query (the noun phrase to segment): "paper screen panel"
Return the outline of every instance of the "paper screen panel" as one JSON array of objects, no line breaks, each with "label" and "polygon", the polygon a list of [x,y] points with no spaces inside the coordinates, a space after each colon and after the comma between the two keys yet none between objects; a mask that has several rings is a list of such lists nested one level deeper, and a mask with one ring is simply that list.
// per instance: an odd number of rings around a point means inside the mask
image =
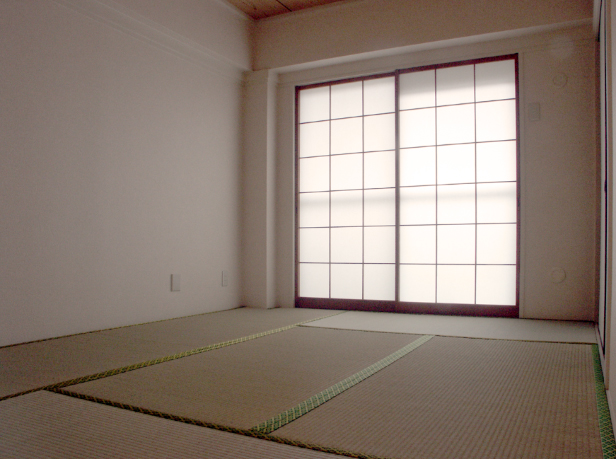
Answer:
[{"label": "paper screen panel", "polygon": [[361,226],[363,223],[363,191],[338,191],[331,193],[331,226]]},{"label": "paper screen panel", "polygon": [[303,123],[307,122],[325,120],[329,119],[329,85],[321,87],[303,90],[299,94],[299,122]]},{"label": "paper screen panel", "polygon": [[304,297],[325,298],[329,298],[329,264],[300,263],[299,268],[299,296]]},{"label": "paper screen panel", "polygon": [[420,187],[400,188],[400,225],[428,224],[432,224],[436,223],[436,187],[432,186]]},{"label": "paper screen panel", "polygon": [[475,185],[442,185],[437,187],[438,210],[437,221],[440,224],[450,224],[475,223]]},{"label": "paper screen panel", "polygon": [[434,264],[436,261],[436,226],[432,225],[424,225],[420,226],[404,226],[400,227],[400,263],[425,263]]},{"label": "paper screen panel", "polygon": [[436,276],[436,266],[432,265],[400,265],[400,300],[407,302],[435,302]]},{"label": "paper screen panel", "polygon": [[364,190],[364,225],[395,225],[395,189],[380,189],[378,190]]},{"label": "paper screen panel", "polygon": [[438,184],[445,184],[468,183],[475,181],[475,144],[464,144],[458,145],[442,146],[437,148],[437,156]]},{"label": "paper screen panel", "polygon": [[474,102],[474,65],[467,65],[465,66],[460,66],[440,68],[436,70],[436,97],[437,105],[448,105]]},{"label": "paper screen panel", "polygon": [[362,132],[362,118],[350,118],[346,119],[336,120],[331,121],[331,155],[339,154],[361,152],[363,151]]},{"label": "paper screen panel", "polygon": [[486,101],[506,99],[511,99],[515,98],[515,61],[511,59],[480,64],[476,64],[475,69],[476,91],[476,101]]},{"label": "paper screen panel", "polygon": [[517,162],[516,141],[507,141],[505,142],[498,142],[478,143],[476,147],[477,155],[477,182],[483,182],[512,181],[516,181],[517,177]]},{"label": "paper screen panel", "polygon": [[437,302],[442,303],[467,304],[472,304],[476,301],[474,297],[475,291],[475,266],[437,265]]},{"label": "paper screen panel", "polygon": [[516,266],[477,266],[477,304],[506,305],[516,305]]},{"label": "paper screen panel", "polygon": [[516,139],[517,128],[516,117],[516,102],[512,100],[488,102],[476,104],[476,118],[477,142],[490,141],[496,141]]},{"label": "paper screen panel", "polygon": [[329,157],[317,157],[313,158],[300,158],[299,163],[299,191],[302,192],[325,191],[329,191]]},{"label": "paper screen panel", "polygon": [[347,155],[331,156],[331,190],[342,190],[361,189],[363,184],[363,154],[351,154]]},{"label": "paper screen panel", "polygon": [[356,82],[341,84],[336,84],[331,86],[331,118],[334,119],[361,116],[362,114],[362,82]]},{"label": "paper screen panel", "polygon": [[399,86],[399,105],[401,110],[431,107],[435,107],[435,70],[406,73],[400,74]]},{"label": "paper screen panel", "polygon": [[299,125],[299,154],[300,158],[305,157],[320,156],[329,155],[330,150],[329,145],[329,121],[323,121],[325,122],[320,122],[304,124]]},{"label": "paper screen panel", "polygon": [[365,80],[364,82],[364,115],[387,113],[392,113],[395,109],[395,81],[394,77],[389,77],[385,78],[380,78]]},{"label": "paper screen panel", "polygon": [[392,264],[364,264],[364,299],[369,300],[378,300],[391,301],[395,300],[395,266]]},{"label": "paper screen panel", "polygon": [[352,299],[362,299],[362,265],[346,264],[331,264],[331,298]]},{"label": "paper screen panel", "polygon": [[366,153],[364,156],[364,188],[378,188],[395,187],[395,151],[385,151],[383,152]]},{"label": "paper screen panel", "polygon": [[432,185],[436,183],[436,147],[424,147],[422,148],[405,149],[400,151],[400,186]]},{"label": "paper screen panel", "polygon": [[383,115],[366,116],[364,119],[364,151],[375,151],[390,150],[395,148],[395,118],[394,114],[385,114]]},{"label": "paper screen panel", "polygon": [[324,227],[329,226],[329,193],[299,193],[299,227]]},{"label": "paper screen panel", "polygon": [[505,182],[507,183],[489,183],[477,185],[477,223],[513,223],[517,221],[517,206],[516,183]]},{"label": "paper screen panel", "polygon": [[427,146],[431,146],[436,144],[436,113],[434,108],[420,109],[400,112],[400,147],[403,148]]},{"label": "paper screen panel", "polygon": [[501,224],[481,225],[477,225],[477,264],[516,264],[517,250],[516,252],[517,229],[516,224]]},{"label": "paper screen panel", "polygon": [[395,263],[395,228],[393,227],[368,227],[364,228],[364,263]]},{"label": "paper screen panel", "polygon": [[437,145],[475,142],[475,121],[474,104],[463,105],[440,107],[437,108]]},{"label": "paper screen panel", "polygon": [[349,228],[331,228],[331,263],[362,263],[362,227],[351,227]]},{"label": "paper screen panel", "polygon": [[299,262],[314,262],[329,263],[329,228],[299,228]]},{"label": "paper screen panel", "polygon": [[442,264],[475,264],[475,225],[439,225],[437,229],[437,239],[438,243],[437,252],[437,263]]}]

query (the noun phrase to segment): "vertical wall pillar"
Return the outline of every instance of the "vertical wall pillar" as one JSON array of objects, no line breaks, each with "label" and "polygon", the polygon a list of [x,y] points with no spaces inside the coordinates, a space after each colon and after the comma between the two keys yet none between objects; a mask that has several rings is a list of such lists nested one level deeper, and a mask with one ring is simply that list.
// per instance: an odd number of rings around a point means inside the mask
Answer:
[{"label": "vertical wall pillar", "polygon": [[242,304],[249,307],[270,308],[275,306],[275,153],[275,114],[276,74],[268,70],[246,72],[244,82],[244,124],[242,176],[243,183],[242,238]]}]

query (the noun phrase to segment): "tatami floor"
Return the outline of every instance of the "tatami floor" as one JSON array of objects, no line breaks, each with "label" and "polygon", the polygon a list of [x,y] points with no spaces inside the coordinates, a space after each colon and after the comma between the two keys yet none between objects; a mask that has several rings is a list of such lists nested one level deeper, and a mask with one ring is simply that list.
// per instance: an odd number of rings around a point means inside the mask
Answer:
[{"label": "tatami floor", "polygon": [[264,310],[243,308],[0,348],[0,457],[23,458],[112,457],[295,458],[357,457],[372,458],[606,458],[614,443],[595,343],[594,324],[586,323],[509,319],[409,315],[381,313],[295,309]]}]

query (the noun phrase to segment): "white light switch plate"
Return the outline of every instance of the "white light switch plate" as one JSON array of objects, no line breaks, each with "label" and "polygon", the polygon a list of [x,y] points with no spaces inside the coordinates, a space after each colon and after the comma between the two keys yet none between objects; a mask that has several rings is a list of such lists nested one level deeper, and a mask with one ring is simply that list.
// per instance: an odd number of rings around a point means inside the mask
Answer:
[{"label": "white light switch plate", "polygon": [[180,281],[181,279],[179,274],[172,274],[171,277],[171,291],[173,292],[180,291]]}]

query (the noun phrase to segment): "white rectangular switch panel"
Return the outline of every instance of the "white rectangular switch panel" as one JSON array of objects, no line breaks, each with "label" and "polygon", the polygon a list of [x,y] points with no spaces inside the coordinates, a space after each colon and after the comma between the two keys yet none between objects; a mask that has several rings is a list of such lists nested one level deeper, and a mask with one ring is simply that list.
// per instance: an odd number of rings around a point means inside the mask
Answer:
[{"label": "white rectangular switch panel", "polygon": [[173,292],[180,291],[180,281],[181,279],[179,274],[172,274],[171,277],[171,291]]},{"label": "white rectangular switch panel", "polygon": [[228,286],[228,271],[223,270],[222,273],[222,286],[224,287]]}]

